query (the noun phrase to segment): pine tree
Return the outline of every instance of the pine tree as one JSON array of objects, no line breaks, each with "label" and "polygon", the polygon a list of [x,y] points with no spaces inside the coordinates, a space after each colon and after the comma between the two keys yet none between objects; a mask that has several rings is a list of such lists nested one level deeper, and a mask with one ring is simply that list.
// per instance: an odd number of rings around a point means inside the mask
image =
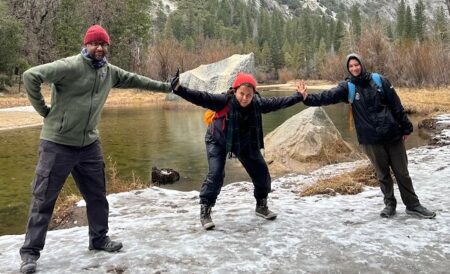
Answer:
[{"label": "pine tree", "polygon": [[412,15],[411,8],[408,6],[406,10],[405,19],[405,28],[404,37],[409,40],[415,39],[414,38],[414,32],[415,34],[414,28],[414,24]]},{"label": "pine tree", "polygon": [[219,7],[217,13],[217,19],[223,22],[224,27],[228,27],[232,25],[231,6],[227,0],[222,0],[221,2],[220,0]]},{"label": "pine tree", "polygon": [[420,0],[416,3],[414,13],[415,13],[414,18],[415,18],[414,23],[415,21],[415,35],[419,41],[423,41],[425,38],[426,24],[425,7],[422,1],[423,0]]},{"label": "pine tree", "polygon": [[114,20],[114,22],[108,29],[110,35],[114,42],[110,48],[110,56],[111,62],[125,69],[137,72],[139,73],[145,51],[150,42],[151,17],[148,12],[150,5],[150,0],[127,0],[121,11]]},{"label": "pine tree", "polygon": [[239,28],[239,31],[240,39],[238,39],[244,43],[248,39],[249,35],[248,31],[247,20],[245,20],[246,16],[245,11],[243,11],[241,17]]},{"label": "pine tree", "polygon": [[270,16],[266,11],[262,11],[258,19],[258,43],[261,48],[265,42],[271,37],[271,29]]},{"label": "pine tree", "polygon": [[406,14],[406,8],[404,0],[401,0],[397,9],[397,16],[396,33],[399,38],[403,38],[405,33],[405,24],[406,18],[405,20]]},{"label": "pine tree", "polygon": [[335,51],[338,52],[339,52],[342,40],[345,35],[344,25],[342,21],[338,18],[335,29],[333,37],[333,46]]},{"label": "pine tree", "polygon": [[359,40],[361,35],[361,18],[359,10],[357,5],[353,5],[351,9],[351,25],[352,33],[356,40]]},{"label": "pine tree", "polygon": [[4,74],[8,76],[8,78],[0,77],[0,90],[4,89],[6,84],[11,85],[10,81],[13,73],[13,69],[19,66],[22,61],[20,57],[20,49],[22,45],[23,40],[22,33],[22,25],[18,21],[18,20],[8,14],[7,7],[0,1],[0,37],[3,37],[0,40],[0,74]]},{"label": "pine tree", "polygon": [[436,11],[435,15],[434,30],[434,34],[435,40],[441,42],[445,44],[449,47],[450,36],[449,32],[450,30],[448,22],[443,7],[441,7]]},{"label": "pine tree", "polygon": [[77,7],[79,0],[62,0],[56,12],[55,17],[53,35],[55,38],[55,46],[58,52],[59,58],[68,56],[73,55],[79,52],[81,47],[82,37],[83,30],[87,27],[80,18],[80,11]]},{"label": "pine tree", "polygon": [[324,65],[326,58],[327,51],[326,50],[326,45],[323,39],[320,41],[320,45],[318,50],[315,56],[315,65],[316,69],[320,71],[320,68]]},{"label": "pine tree", "polygon": [[257,58],[259,64],[262,70],[267,72],[273,65],[271,61],[271,51],[268,42],[266,41],[261,49],[261,53],[259,54],[259,58]]}]

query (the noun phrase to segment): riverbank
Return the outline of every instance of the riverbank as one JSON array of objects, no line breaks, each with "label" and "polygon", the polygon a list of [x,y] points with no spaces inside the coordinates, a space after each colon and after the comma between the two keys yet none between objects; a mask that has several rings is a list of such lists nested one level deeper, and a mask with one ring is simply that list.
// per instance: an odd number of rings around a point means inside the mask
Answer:
[{"label": "riverbank", "polygon": [[[410,114],[419,114],[427,118],[433,115],[450,112],[450,87],[444,88],[424,88],[420,89],[404,88],[396,88],[406,111]],[[37,114],[31,106],[26,96],[22,93],[4,93],[0,98],[0,131],[25,127],[38,126],[42,124],[42,117]],[[141,106],[159,104],[164,102],[166,94],[157,92],[151,92],[133,89],[112,89],[104,107]],[[336,85],[330,82],[313,80],[314,81],[307,81],[308,89],[313,92],[316,90],[323,90],[331,88]],[[295,81],[288,82],[290,83],[275,85],[264,85],[258,86],[261,90],[273,88],[280,90],[294,90]],[[46,103],[50,102],[50,86],[43,86],[42,90]]]},{"label": "riverbank", "polygon": [[[43,122],[43,118],[32,108],[26,95],[22,93],[4,93],[0,98],[0,131],[27,127],[40,126]],[[151,92],[134,89],[112,89],[104,107],[130,106],[130,105],[134,106],[158,104],[164,101],[166,94],[158,92]],[[51,91],[49,86],[44,85],[42,90],[46,103],[49,104],[51,100]]]}]

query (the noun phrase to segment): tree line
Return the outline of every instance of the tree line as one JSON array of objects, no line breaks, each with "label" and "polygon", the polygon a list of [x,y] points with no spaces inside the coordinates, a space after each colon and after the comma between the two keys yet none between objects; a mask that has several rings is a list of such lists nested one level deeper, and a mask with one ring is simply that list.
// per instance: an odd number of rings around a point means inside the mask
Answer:
[{"label": "tree line", "polygon": [[27,67],[48,62],[80,52],[85,31],[91,24],[100,24],[106,28],[111,36],[110,61],[120,67],[165,81],[177,66],[186,71],[204,63],[214,62],[236,53],[255,52],[258,81],[283,81],[298,78],[339,80],[347,74],[342,63],[345,55],[355,50],[366,56],[369,68],[386,75],[399,85],[416,86],[445,86],[450,84],[448,73],[450,61],[450,32],[447,11],[442,8],[434,11],[432,19],[426,16],[423,0],[419,0],[414,7],[407,6],[403,0],[398,4],[395,21],[390,22],[376,14],[362,18],[359,5],[353,5],[349,10],[340,8],[335,18],[300,6],[297,1],[284,1],[295,14],[290,18],[278,11],[269,11],[268,6],[257,7],[255,1],[229,0],[176,0],[177,9],[169,14],[163,1],[139,0],[117,0],[101,1],[73,0],[1,0],[0,5],[0,85],[10,84],[13,75],[22,73]]}]

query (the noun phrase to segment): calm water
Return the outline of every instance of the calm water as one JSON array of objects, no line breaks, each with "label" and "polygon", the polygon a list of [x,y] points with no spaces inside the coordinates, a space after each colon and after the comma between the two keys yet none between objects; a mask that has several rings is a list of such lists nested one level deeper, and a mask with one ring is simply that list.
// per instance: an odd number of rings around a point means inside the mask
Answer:
[{"label": "calm water", "polygon": [[[180,172],[182,179],[175,184],[163,187],[185,191],[199,189],[207,170],[204,136],[206,128],[202,121],[203,109],[165,109],[161,106],[134,108],[113,108],[105,109],[99,127],[101,134],[101,139],[105,157],[110,157],[116,164],[119,172],[119,176],[126,179],[131,177],[132,171],[144,181],[150,181],[150,171],[152,166],[172,168]],[[30,198],[30,184],[33,177],[37,158],[37,151],[40,128],[28,128],[0,132],[0,235],[24,233]],[[355,133],[348,129],[348,105],[340,104],[324,108],[342,134],[344,139],[356,145],[356,138]],[[292,107],[272,113],[263,116],[264,133],[270,132],[290,117],[304,109],[303,104],[298,104]],[[227,163],[225,183],[241,180],[248,180],[248,176],[234,159]],[[425,144],[426,140],[420,137],[416,131],[407,143],[409,148]],[[273,91],[264,91],[263,96],[288,95],[293,92]],[[64,189],[68,192],[77,190],[70,181]],[[418,118],[410,117],[416,126]]]}]

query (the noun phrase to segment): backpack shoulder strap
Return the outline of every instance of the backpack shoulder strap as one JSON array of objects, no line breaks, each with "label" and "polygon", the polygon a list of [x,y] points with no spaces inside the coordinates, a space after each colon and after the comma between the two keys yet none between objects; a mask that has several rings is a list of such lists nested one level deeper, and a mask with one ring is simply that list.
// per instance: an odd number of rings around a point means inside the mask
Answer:
[{"label": "backpack shoulder strap", "polygon": [[348,91],[348,101],[351,105],[353,103],[355,96],[356,88],[354,84],[352,82],[348,81],[347,83]]},{"label": "backpack shoulder strap", "polygon": [[380,74],[376,73],[371,73],[371,77],[373,81],[380,90],[382,92],[383,92],[382,83]]}]

